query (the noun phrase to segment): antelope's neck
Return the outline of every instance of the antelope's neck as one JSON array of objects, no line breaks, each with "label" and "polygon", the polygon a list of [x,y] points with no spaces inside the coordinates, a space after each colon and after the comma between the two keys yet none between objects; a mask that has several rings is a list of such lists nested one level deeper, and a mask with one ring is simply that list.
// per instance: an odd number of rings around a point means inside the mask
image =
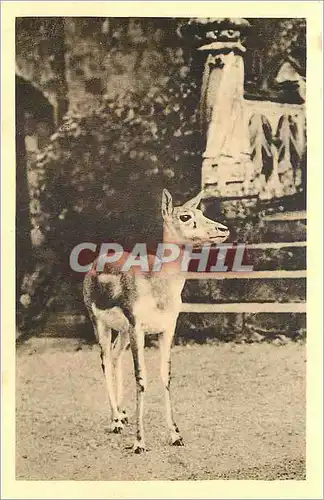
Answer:
[{"label": "antelope's neck", "polygon": [[176,246],[179,250],[179,255],[173,260],[171,262],[163,263],[163,268],[164,272],[176,275],[180,277],[183,275],[183,281],[185,281],[185,277],[183,271],[181,271],[181,264],[182,260],[185,250],[185,245],[181,242],[180,242],[178,237],[176,231],[174,231],[165,223],[163,227],[163,244],[167,244],[174,245],[176,250]]},{"label": "antelope's neck", "polygon": [[181,253],[184,250],[185,246],[183,242],[181,242],[177,233],[173,228],[171,224],[169,225],[165,223],[164,222],[163,231],[163,243],[166,244],[173,244],[177,246],[180,250]]}]

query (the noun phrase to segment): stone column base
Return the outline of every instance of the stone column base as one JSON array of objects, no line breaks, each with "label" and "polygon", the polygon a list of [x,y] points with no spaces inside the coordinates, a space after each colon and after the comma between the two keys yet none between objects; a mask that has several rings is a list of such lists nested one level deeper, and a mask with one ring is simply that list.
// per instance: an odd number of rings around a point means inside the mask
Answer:
[{"label": "stone column base", "polygon": [[211,218],[212,216],[228,218],[243,218],[255,212],[259,193],[258,178],[254,164],[250,159],[249,155],[241,155],[241,162],[234,161],[234,159],[222,157],[217,164],[217,160],[208,158],[204,159],[202,167],[202,189],[204,192],[204,197],[203,206]]},{"label": "stone column base", "polygon": [[202,167],[202,187],[206,194],[206,197],[215,197],[226,198],[233,197],[237,198],[256,195],[258,191],[256,184],[256,175],[255,166],[248,155],[243,155],[240,163],[231,158],[227,158],[223,157],[218,160],[206,158],[203,162]]}]

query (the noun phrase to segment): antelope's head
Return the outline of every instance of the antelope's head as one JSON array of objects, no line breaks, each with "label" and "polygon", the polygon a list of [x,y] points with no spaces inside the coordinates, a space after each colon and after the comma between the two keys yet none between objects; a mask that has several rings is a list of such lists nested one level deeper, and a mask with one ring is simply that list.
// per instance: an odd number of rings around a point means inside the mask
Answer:
[{"label": "antelope's head", "polygon": [[195,197],[181,206],[174,207],[171,194],[164,188],[162,196],[162,215],[164,223],[164,239],[180,244],[191,244],[196,247],[204,244],[221,243],[225,241],[229,235],[229,231],[226,226],[218,222],[212,220],[204,216],[201,210],[197,208],[201,200],[202,192]]}]

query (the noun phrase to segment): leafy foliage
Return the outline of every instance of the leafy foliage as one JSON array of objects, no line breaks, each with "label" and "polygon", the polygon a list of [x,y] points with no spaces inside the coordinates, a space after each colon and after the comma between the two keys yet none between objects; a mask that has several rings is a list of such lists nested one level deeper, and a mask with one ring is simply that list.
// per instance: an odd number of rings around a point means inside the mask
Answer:
[{"label": "leafy foliage", "polygon": [[70,115],[66,117],[64,123],[52,137],[50,143],[38,157],[36,167],[43,172],[42,181],[38,191],[43,212],[43,231],[47,232],[47,243],[64,261],[73,246],[83,241],[105,241],[118,238],[122,243],[161,237],[160,216],[160,198],[163,187],[168,187],[179,202],[199,189],[201,154],[201,137],[197,122],[197,102],[199,93],[193,78],[185,78],[188,69],[182,66],[169,81],[165,87],[152,87],[144,91],[130,91],[113,100],[104,99],[101,108],[85,116]]}]

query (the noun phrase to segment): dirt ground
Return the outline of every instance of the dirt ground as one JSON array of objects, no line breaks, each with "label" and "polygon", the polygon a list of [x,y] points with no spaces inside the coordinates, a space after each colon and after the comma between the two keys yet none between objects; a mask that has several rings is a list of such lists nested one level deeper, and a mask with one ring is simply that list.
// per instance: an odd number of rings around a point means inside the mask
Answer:
[{"label": "dirt ground", "polygon": [[107,399],[97,346],[83,346],[70,340],[35,339],[17,349],[16,472],[17,479],[42,480],[171,480],[222,479],[305,479],[305,346],[292,343],[282,346],[267,344],[238,345],[234,344],[176,346],[173,350],[173,379],[172,384],[176,420],[185,441],[185,448],[170,447],[164,421],[162,385],[159,378],[159,352],[153,347],[146,349],[146,355],[149,384],[147,392],[145,417],[147,454],[135,455],[127,448],[133,444],[134,428],[134,397],[135,393],[130,352],[125,357],[125,400],[131,419],[130,424],[120,436],[109,432],[110,411]]}]

